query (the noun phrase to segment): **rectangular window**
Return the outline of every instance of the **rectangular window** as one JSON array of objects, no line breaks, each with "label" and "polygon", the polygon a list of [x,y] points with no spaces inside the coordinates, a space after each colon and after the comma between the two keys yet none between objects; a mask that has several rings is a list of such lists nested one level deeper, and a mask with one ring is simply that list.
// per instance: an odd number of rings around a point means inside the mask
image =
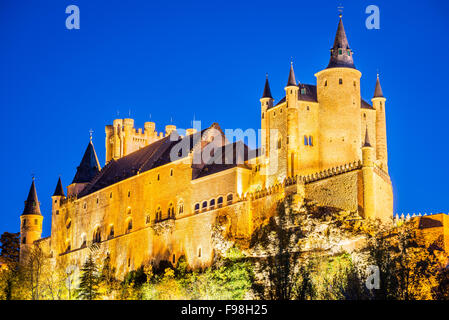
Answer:
[{"label": "rectangular window", "polygon": [[304,135],[304,145],[307,146],[308,144],[308,139],[306,135]]}]

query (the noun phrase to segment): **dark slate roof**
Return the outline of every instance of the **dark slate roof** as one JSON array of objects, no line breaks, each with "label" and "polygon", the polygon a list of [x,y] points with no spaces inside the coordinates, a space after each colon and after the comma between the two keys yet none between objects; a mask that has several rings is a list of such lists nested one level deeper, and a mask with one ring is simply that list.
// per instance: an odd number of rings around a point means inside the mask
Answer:
[{"label": "dark slate roof", "polygon": [[37,195],[34,179],[33,179],[29,192],[27,199],[25,202],[25,206],[22,215],[28,215],[32,214],[35,215],[41,215],[40,206]]},{"label": "dark slate roof", "polygon": [[72,183],[85,183],[89,182],[99,173],[101,169],[94,147],[92,141],[90,141],[87,147],[83,157],[80,164],[77,168],[77,171]]},{"label": "dark slate roof", "polygon": [[65,197],[64,190],[62,185],[61,178],[59,177],[57,185],[54,192],[53,196],[60,196]]},{"label": "dark slate roof", "polygon": [[375,89],[374,96],[372,97],[376,98],[380,98],[379,97],[383,98],[384,97],[383,94],[382,89],[380,83],[379,76],[377,76],[376,84]]},{"label": "dark slate roof", "polygon": [[369,103],[362,99],[361,102],[361,108],[369,109],[373,109],[373,108]]},{"label": "dark slate roof", "polygon": [[267,74],[266,79],[263,93],[262,98],[269,98],[273,99],[272,98],[271,92],[268,79],[268,75]]},{"label": "dark slate roof", "polygon": [[203,177],[226,170],[236,167],[250,168],[245,162],[249,160],[250,158],[255,156],[254,150],[252,150],[245,144],[241,140],[221,147],[216,149],[214,156],[201,168],[193,172],[193,179],[195,179]]},{"label": "dark slate roof", "polygon": [[368,128],[366,127],[365,139],[363,147],[372,147],[371,143],[370,142],[368,132]]},{"label": "dark slate roof", "polygon": [[[353,53],[349,46],[349,45],[344,28],[342,20],[340,15],[340,18],[335,38],[333,46],[331,50],[331,55],[329,63],[327,68],[345,67],[348,68],[355,68],[353,60]],[[341,50],[341,54],[339,54],[339,49]]]},{"label": "dark slate roof", "polygon": [[295,86],[297,85],[296,81],[293,67],[293,63],[291,63],[291,65],[289,73],[288,81],[286,86]]},{"label": "dark slate roof", "polygon": [[[217,129],[221,131],[220,127],[215,123],[210,127],[198,132],[181,138],[175,130],[171,135],[158,140],[151,144],[143,148],[121,158],[117,160],[111,160],[101,171],[80,193],[77,197],[82,197],[126,179],[141,173],[166,164],[171,162],[170,154],[172,150],[178,143],[185,144],[186,148],[189,152],[185,152],[177,153],[179,159],[186,157],[196,144],[201,141],[201,137],[205,131],[211,128]],[[178,151],[175,148],[174,152]]]}]

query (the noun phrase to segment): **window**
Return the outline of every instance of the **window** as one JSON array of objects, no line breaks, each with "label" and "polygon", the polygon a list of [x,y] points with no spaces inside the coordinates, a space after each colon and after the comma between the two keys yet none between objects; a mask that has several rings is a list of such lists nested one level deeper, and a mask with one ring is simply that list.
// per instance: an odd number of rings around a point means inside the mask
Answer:
[{"label": "window", "polygon": [[277,144],[277,149],[281,149],[282,144],[282,140],[283,139],[279,138]]},{"label": "window", "polygon": [[173,176],[173,169],[170,169],[170,176]]},{"label": "window", "polygon": [[356,87],[356,81],[353,81],[353,85],[355,89]]},{"label": "window", "polygon": [[158,174],[157,177],[157,181],[160,181],[160,174]]},{"label": "window", "polygon": [[202,251],[200,247],[198,250],[198,257],[201,258]]},{"label": "window", "polygon": [[308,105],[306,109],[308,112],[310,109],[310,107]]},{"label": "window", "polygon": [[23,237],[22,242],[22,244],[26,244],[26,237]]},{"label": "window", "polygon": [[230,204],[232,204],[233,198],[233,194],[229,194],[227,197],[227,202],[228,206]]},{"label": "window", "polygon": [[217,201],[217,204],[218,208],[221,208],[223,203],[223,198],[224,197],[220,196]]},{"label": "window", "polygon": [[351,56],[351,52],[352,51],[348,50],[347,51],[348,56]]},{"label": "window", "polygon": [[114,227],[115,226],[111,225],[109,231],[109,233],[108,238],[110,239],[114,237]]},{"label": "window", "polygon": [[129,190],[128,193],[128,198],[129,198],[131,194]]},{"label": "window", "polygon": [[69,218],[66,222],[66,228],[69,229],[70,229],[71,225],[71,219]]},{"label": "window", "polygon": [[70,242],[67,242],[66,247],[66,252],[72,251],[71,250],[71,246]]},{"label": "window", "polygon": [[127,215],[130,215],[132,213],[132,209],[129,207],[128,206],[126,213],[127,211]]},{"label": "window", "polygon": [[306,88],[301,88],[301,93],[302,95],[306,94]]},{"label": "window", "polygon": [[178,215],[183,213],[183,204],[181,201],[178,205]]},{"label": "window", "polygon": [[214,209],[215,207],[215,199],[214,199],[210,200],[210,201],[209,205],[210,209]]},{"label": "window", "polygon": [[93,237],[93,241],[94,243],[98,243],[101,242],[101,234],[99,226],[95,231]]},{"label": "window", "polygon": [[172,263],[174,264],[176,261],[176,257],[174,253],[172,256]]},{"label": "window", "polygon": [[173,203],[170,203],[167,211],[168,217],[168,218],[173,217],[174,219],[174,208]]},{"label": "window", "polygon": [[203,211],[206,210],[207,206],[207,201],[203,201],[202,205],[202,209]]},{"label": "window", "polygon": [[145,223],[148,224],[150,223],[150,215],[147,215],[146,218]]},{"label": "window", "polygon": [[200,208],[200,204],[198,203],[196,203],[194,209],[195,213],[198,213]]},{"label": "window", "polygon": [[311,136],[309,136],[309,146],[313,146],[313,137]]},{"label": "window", "polygon": [[308,138],[305,134],[304,136],[304,145],[307,146],[308,144]]},{"label": "window", "polygon": [[133,225],[132,224],[132,219],[129,219],[127,224],[127,228],[126,233],[129,233],[132,229]]},{"label": "window", "polygon": [[264,119],[264,113],[262,113],[262,119]]},{"label": "window", "polygon": [[83,209],[87,209],[87,203],[84,203],[83,205]]},{"label": "window", "polygon": [[23,227],[26,227],[27,225],[27,219],[24,219],[23,222]]},{"label": "window", "polygon": [[338,52],[339,55],[343,54],[342,53],[342,49],[339,49]]},{"label": "window", "polygon": [[155,220],[158,221],[162,219],[162,211],[160,206],[158,206],[156,212],[156,216]]},{"label": "window", "polygon": [[326,79],[324,85],[326,88],[327,84],[327,80]]},{"label": "window", "polygon": [[287,136],[286,143],[287,144],[289,144],[289,136]]},{"label": "window", "polygon": [[112,191],[110,194],[110,199],[112,199]]},{"label": "window", "polygon": [[56,215],[59,215],[59,210],[56,210]]},{"label": "window", "polygon": [[343,84],[343,80],[341,77],[339,80],[339,84],[342,85]]}]

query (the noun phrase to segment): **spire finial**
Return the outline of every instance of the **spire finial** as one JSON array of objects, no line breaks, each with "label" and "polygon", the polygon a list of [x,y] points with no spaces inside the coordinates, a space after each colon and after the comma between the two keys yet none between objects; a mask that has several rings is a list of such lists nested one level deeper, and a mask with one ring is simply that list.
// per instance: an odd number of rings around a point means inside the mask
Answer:
[{"label": "spire finial", "polygon": [[337,8],[339,12],[339,17],[341,20],[342,16],[344,7],[343,7],[341,3],[340,3],[338,7]]},{"label": "spire finial", "polygon": [[91,129],[89,130],[90,142],[92,142],[92,138],[93,134],[94,131]]},{"label": "spire finial", "polygon": [[266,79],[268,79],[268,73],[266,73]]}]

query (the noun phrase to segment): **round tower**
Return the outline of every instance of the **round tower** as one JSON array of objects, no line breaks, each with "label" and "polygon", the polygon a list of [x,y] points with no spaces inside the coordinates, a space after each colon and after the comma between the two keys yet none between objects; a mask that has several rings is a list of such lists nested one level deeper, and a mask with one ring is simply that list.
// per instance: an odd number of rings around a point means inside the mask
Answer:
[{"label": "round tower", "polygon": [[268,77],[268,74],[266,74],[266,79],[263,94],[260,100],[261,106],[261,148],[262,156],[268,155],[269,141],[269,134],[268,129],[269,131],[268,117],[267,110],[273,107],[274,100],[271,93]]},{"label": "round tower", "polygon": [[285,87],[287,107],[287,119],[286,124],[287,130],[285,139],[285,143],[287,146],[287,176],[294,176],[298,167],[296,164],[297,160],[295,157],[298,148],[297,144],[298,128],[298,98],[299,88],[297,83],[295,77],[293,66],[293,61],[291,61],[291,65],[289,75],[287,86]]},{"label": "round tower", "polygon": [[367,126],[365,136],[365,141],[362,147],[362,168],[363,190],[363,218],[374,218],[376,213],[375,204],[375,193],[374,170],[374,164],[375,158],[374,149],[369,141],[368,130]]},{"label": "round tower", "polygon": [[26,253],[30,248],[33,243],[41,238],[43,217],[40,210],[40,206],[37,195],[34,178],[33,179],[27,199],[25,202],[24,210],[20,217],[21,222],[20,235],[20,260],[22,261]]},{"label": "round tower", "polygon": [[334,43],[331,52],[329,64],[327,68],[315,74],[317,81],[317,97],[319,104],[319,142],[320,164],[322,169],[324,169],[356,161],[361,159],[361,136],[360,109],[361,105],[360,84],[361,72],[356,69],[353,61],[352,52],[349,46],[340,14],[340,18]]},{"label": "round tower", "polygon": [[376,111],[376,156],[378,163],[382,170],[388,173],[388,162],[387,145],[386,124],[385,105],[386,99],[383,94],[379,79],[379,74],[378,74],[373,98],[371,99],[373,107]]}]

